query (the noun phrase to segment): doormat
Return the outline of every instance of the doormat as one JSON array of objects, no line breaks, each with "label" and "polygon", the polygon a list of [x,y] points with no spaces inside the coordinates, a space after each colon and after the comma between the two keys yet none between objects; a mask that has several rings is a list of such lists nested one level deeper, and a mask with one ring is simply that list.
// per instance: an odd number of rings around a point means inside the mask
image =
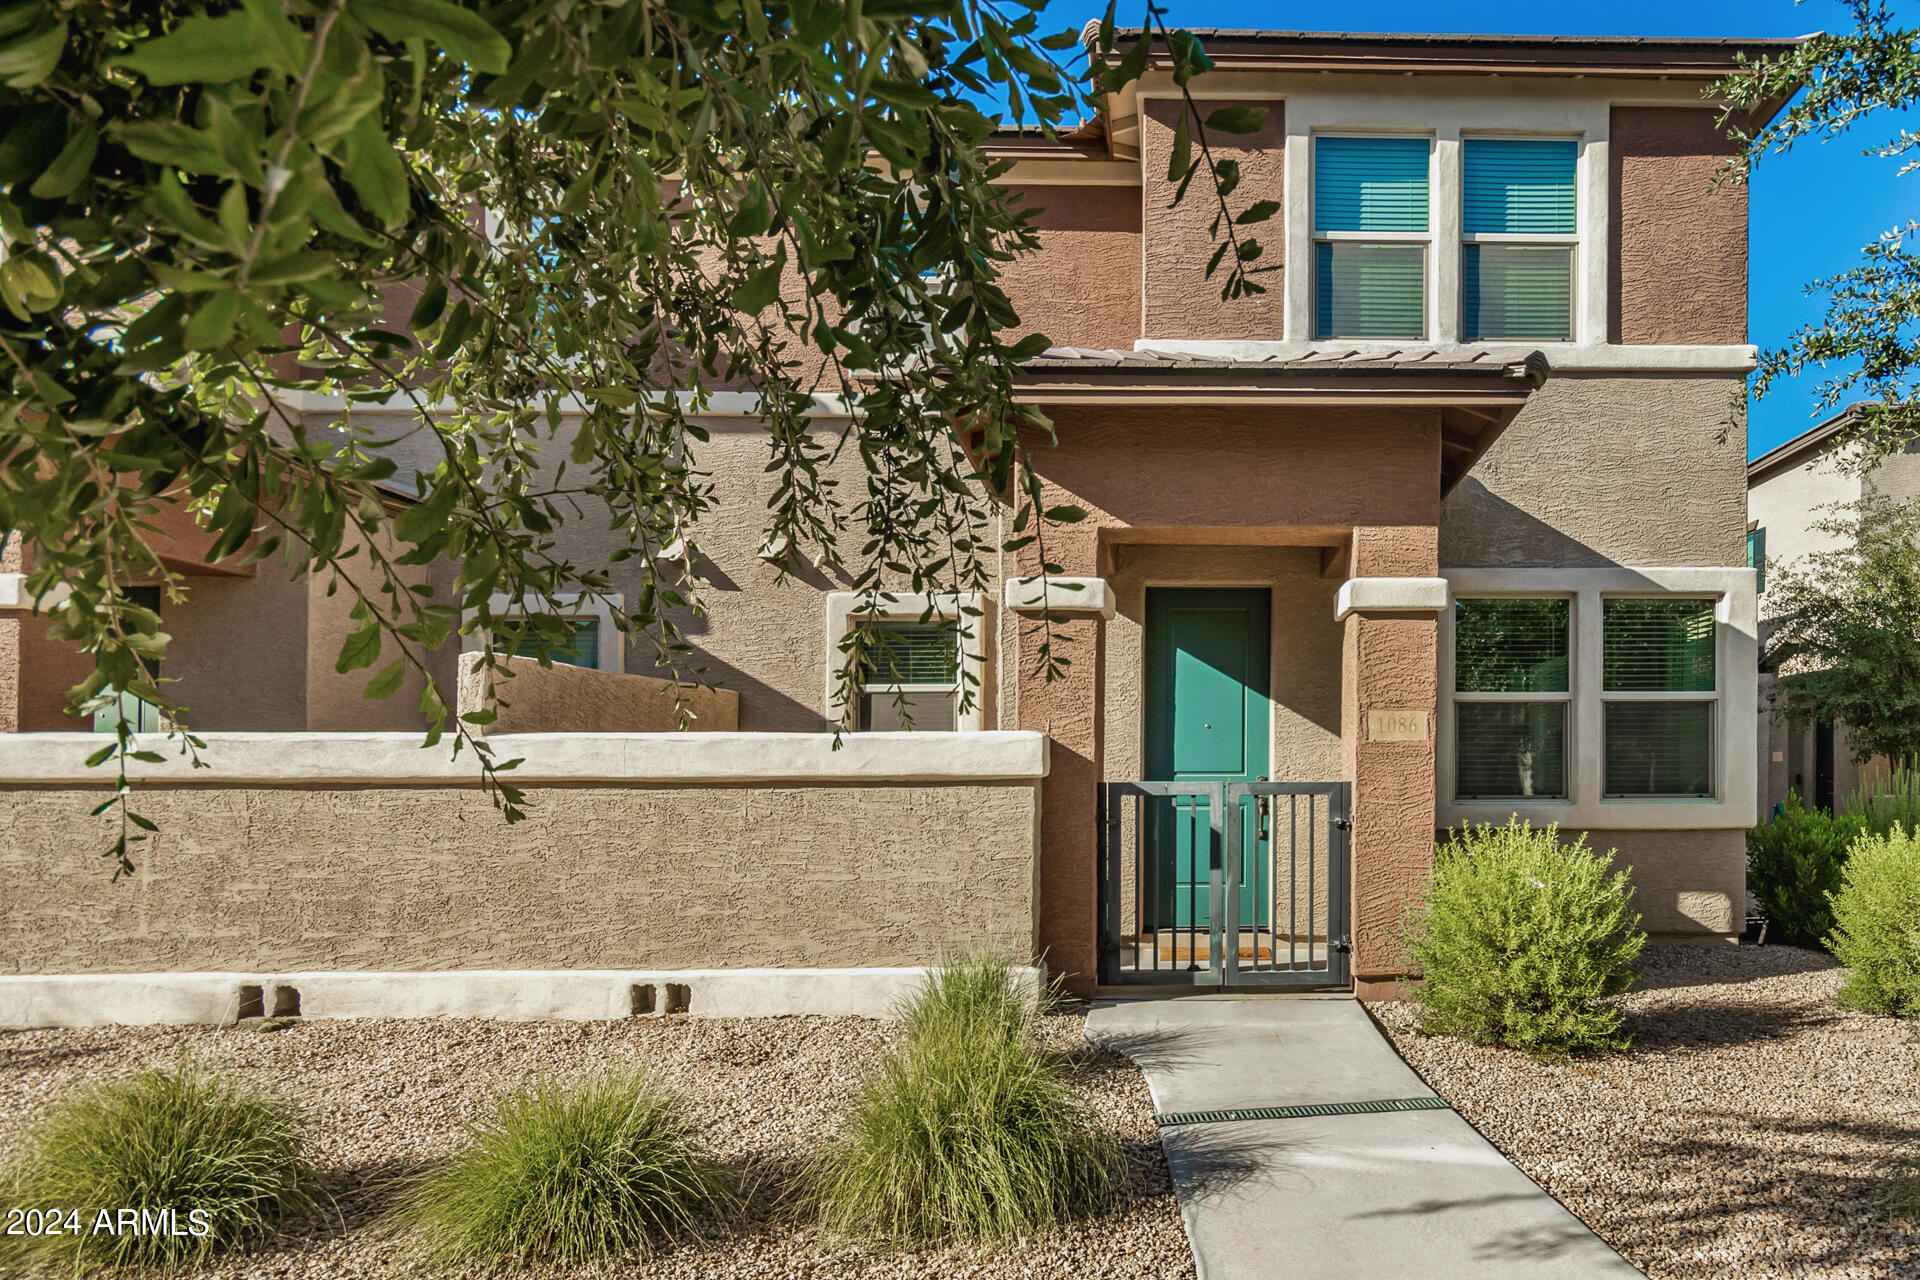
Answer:
[{"label": "doormat", "polygon": [[1244,1108],[1156,1115],[1156,1122],[1161,1128],[1196,1124],[1254,1120],[1283,1119],[1414,1111],[1448,1110],[1450,1105],[1438,1096],[1288,1106]]}]

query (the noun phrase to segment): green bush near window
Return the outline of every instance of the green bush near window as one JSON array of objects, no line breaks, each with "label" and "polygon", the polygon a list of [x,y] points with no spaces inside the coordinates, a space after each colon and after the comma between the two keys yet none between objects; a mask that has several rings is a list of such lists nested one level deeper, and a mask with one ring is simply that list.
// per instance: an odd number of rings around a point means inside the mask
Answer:
[{"label": "green bush near window", "polygon": [[807,1167],[804,1184],[825,1229],[837,1235],[900,1243],[995,1240],[1024,1236],[1110,1204],[1118,1185],[1119,1147],[1070,1087],[1068,1059],[1040,1043],[1035,1034],[1036,1004],[1015,991],[1006,965],[971,959],[941,966],[903,1014],[900,1044],[866,1074],[829,1147]]},{"label": "green bush near window", "polygon": [[724,1168],[698,1150],[682,1095],[645,1070],[609,1070],[574,1080],[541,1080],[505,1097],[491,1116],[472,1127],[465,1149],[409,1186],[387,1222],[409,1251],[432,1266],[500,1268],[545,1263],[576,1266],[621,1258],[643,1259],[662,1244],[700,1239],[706,1220],[737,1205],[737,1194]]},{"label": "green bush near window", "polygon": [[1831,814],[1821,809],[1807,809],[1798,795],[1790,792],[1779,816],[1747,832],[1748,884],[1769,921],[1768,940],[1806,947],[1821,948],[1833,926],[1832,897],[1840,888],[1850,849],[1866,828],[1857,813]]},{"label": "green bush near window", "polygon": [[[26,1210],[77,1210],[77,1232],[14,1237],[8,1242],[19,1257],[73,1274],[97,1266],[180,1267],[261,1241],[283,1222],[310,1211],[318,1202],[318,1173],[307,1155],[301,1123],[293,1106],[267,1093],[189,1065],[173,1071],[149,1071],[83,1091],[59,1104],[31,1134],[18,1160],[0,1176],[0,1203]],[[166,1230],[121,1230],[92,1230],[100,1211],[134,1210],[152,1217],[169,1210]]]},{"label": "green bush near window", "polygon": [[1879,835],[1888,835],[1896,825],[1910,832],[1920,831],[1920,770],[1897,766],[1889,770],[1873,772],[1836,807],[1840,813],[1858,820],[1865,829]]},{"label": "green bush near window", "polygon": [[1631,988],[1644,940],[1625,871],[1612,871],[1610,858],[1560,840],[1557,825],[1538,829],[1514,819],[1505,828],[1486,825],[1457,830],[1438,848],[1432,878],[1423,899],[1410,906],[1402,937],[1409,957],[1425,976],[1413,991],[1421,1031],[1518,1049],[1546,1058],[1627,1046],[1622,1014],[1605,1000]]},{"label": "green bush near window", "polygon": [[1833,928],[1827,943],[1848,972],[1837,999],[1843,1007],[1920,1019],[1920,831],[1910,832],[1897,824],[1888,835],[1864,834],[1853,846],[1845,867],[1842,884],[1832,901]]}]

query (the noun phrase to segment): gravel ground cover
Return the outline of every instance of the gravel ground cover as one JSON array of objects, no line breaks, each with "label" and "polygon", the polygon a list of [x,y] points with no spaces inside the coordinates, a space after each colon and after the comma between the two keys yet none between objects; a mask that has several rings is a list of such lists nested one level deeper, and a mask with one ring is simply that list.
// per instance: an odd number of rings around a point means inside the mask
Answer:
[{"label": "gravel ground cover", "polygon": [[684,1247],[609,1274],[674,1280],[716,1277],[807,1278],[811,1280],[1054,1277],[1172,1279],[1195,1274],[1142,1077],[1127,1059],[1084,1046],[1078,1013],[1043,1019],[1042,1035],[1079,1058],[1077,1085],[1126,1146],[1129,1177],[1119,1205],[1103,1216],[1012,1245],[976,1250],[877,1252],[822,1237],[781,1214],[778,1193],[797,1161],[821,1141],[862,1067],[889,1047],[891,1024],[855,1018],[712,1019],[652,1018],[596,1023],[511,1023],[456,1019],[299,1022],[270,1033],[253,1026],[77,1029],[0,1033],[0,1151],[16,1150],[28,1125],[63,1093],[81,1083],[174,1063],[184,1056],[271,1082],[305,1107],[336,1206],[261,1250],[191,1273],[195,1277],[345,1278],[411,1274],[372,1226],[384,1199],[383,1185],[455,1147],[462,1122],[484,1113],[491,1098],[537,1072],[570,1072],[601,1063],[646,1062],[679,1080],[690,1091],[710,1146],[756,1189],[747,1217],[726,1225],[705,1245]]},{"label": "gravel ground cover", "polygon": [[1920,1277],[1920,1221],[1896,1221],[1879,1203],[1890,1176],[1905,1152],[1920,1152],[1920,1042],[1897,1020],[1842,1012],[1830,1003],[1840,972],[1828,956],[1786,947],[1722,949],[1671,947],[1646,952],[1644,980],[1621,1001],[1634,1039],[1631,1051],[1557,1064],[1413,1032],[1409,1006],[1381,1006],[1375,1011],[1404,1058],[1453,1106],[1535,1180],[1654,1280],[1707,1277],[1741,1280]]}]

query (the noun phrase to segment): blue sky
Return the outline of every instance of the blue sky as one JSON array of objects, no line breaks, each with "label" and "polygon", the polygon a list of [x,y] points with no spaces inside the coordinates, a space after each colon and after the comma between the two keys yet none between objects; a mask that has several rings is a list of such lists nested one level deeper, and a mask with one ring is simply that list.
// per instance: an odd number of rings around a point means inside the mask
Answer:
[{"label": "blue sky", "polygon": [[[1761,164],[1750,195],[1750,333],[1762,347],[1779,345],[1797,328],[1817,320],[1823,309],[1802,291],[1808,282],[1854,265],[1861,245],[1920,214],[1920,172],[1897,178],[1898,162],[1861,155],[1863,149],[1894,135],[1901,122],[1890,117],[1823,146],[1805,145]],[[1617,0],[1610,4],[1547,4],[1517,0],[1376,0],[1366,5],[1248,3],[1243,0],[1168,0],[1170,26],[1326,30],[1690,36],[1787,36],[1852,27],[1849,10],[1831,0],[1664,0]],[[1757,456],[1826,416],[1815,411],[1816,376],[1777,388],[1751,408],[1750,453]],[[1076,28],[1105,7],[1087,0],[1053,0],[1046,14],[1051,23]],[[1115,16],[1122,25],[1139,25],[1145,0],[1121,0]],[[1903,25],[1920,25],[1920,0],[1897,0],[1893,10]]]}]

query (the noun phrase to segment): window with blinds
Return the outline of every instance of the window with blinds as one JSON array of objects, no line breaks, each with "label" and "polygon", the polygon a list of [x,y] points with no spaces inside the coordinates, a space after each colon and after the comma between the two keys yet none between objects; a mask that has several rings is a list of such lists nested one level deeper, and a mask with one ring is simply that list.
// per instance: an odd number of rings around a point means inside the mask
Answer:
[{"label": "window with blinds", "polygon": [[1766,539],[1766,529],[1762,527],[1751,530],[1747,536],[1747,565],[1755,570],[1756,592],[1762,594],[1765,590]]},{"label": "window with blinds", "polygon": [[[562,644],[548,642],[546,652],[552,662],[592,669],[598,669],[600,620],[594,619],[571,619],[572,632],[570,640]],[[496,633],[494,639],[495,652],[504,655],[538,659],[540,654],[539,636],[530,628],[524,628],[516,639],[511,633]]]},{"label": "window with blinds", "polygon": [[1574,261],[1578,242],[1576,181],[1578,144],[1571,140],[1469,138],[1462,141],[1462,327],[1465,340],[1572,340],[1574,333]]},{"label": "window with blinds", "polygon": [[1571,601],[1564,598],[1461,598],[1453,606],[1455,717],[1455,795],[1460,800],[1558,799],[1567,797],[1568,750],[1567,735],[1571,698]]},{"label": "window with blinds", "polygon": [[959,687],[960,633],[954,622],[889,621],[868,622],[869,633],[861,657],[857,728],[868,731],[951,731],[957,727]]},{"label": "window with blinds", "polygon": [[1604,793],[1610,797],[1704,797],[1713,794],[1714,724],[1718,698],[1716,603],[1711,599],[1665,598],[1611,598],[1603,603],[1602,683],[1604,748]]},{"label": "window with blinds", "polygon": [[1316,337],[1325,338],[1423,338],[1426,333],[1426,282],[1429,230],[1430,141],[1426,138],[1321,136],[1313,139]]}]

